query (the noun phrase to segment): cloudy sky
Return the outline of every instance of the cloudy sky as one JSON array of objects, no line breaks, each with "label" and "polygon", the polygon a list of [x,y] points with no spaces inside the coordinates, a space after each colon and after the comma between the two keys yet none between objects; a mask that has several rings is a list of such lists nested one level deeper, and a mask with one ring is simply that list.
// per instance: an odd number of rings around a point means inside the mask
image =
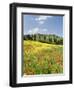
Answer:
[{"label": "cloudy sky", "polygon": [[34,34],[38,33],[43,34],[54,34],[60,36],[64,37],[63,36],[63,16],[52,16],[48,15],[50,16],[42,15],[31,15],[23,14],[23,31],[24,35],[30,34]]}]

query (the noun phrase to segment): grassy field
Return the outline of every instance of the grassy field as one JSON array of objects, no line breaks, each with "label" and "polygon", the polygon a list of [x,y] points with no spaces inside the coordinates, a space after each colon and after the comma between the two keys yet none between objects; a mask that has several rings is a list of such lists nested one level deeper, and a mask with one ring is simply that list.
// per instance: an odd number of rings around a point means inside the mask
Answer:
[{"label": "grassy field", "polygon": [[23,74],[30,75],[45,74],[52,74],[63,73],[63,45],[56,45],[44,43],[38,42],[37,41],[23,40]]}]

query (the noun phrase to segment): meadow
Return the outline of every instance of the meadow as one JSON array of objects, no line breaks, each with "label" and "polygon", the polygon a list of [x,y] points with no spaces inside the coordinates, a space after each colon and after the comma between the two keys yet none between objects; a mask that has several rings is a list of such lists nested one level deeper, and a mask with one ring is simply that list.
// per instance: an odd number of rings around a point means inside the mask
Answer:
[{"label": "meadow", "polygon": [[50,44],[36,41],[28,40],[23,40],[23,76],[24,74],[27,75],[33,75],[48,74],[58,74],[63,73],[63,45]]}]

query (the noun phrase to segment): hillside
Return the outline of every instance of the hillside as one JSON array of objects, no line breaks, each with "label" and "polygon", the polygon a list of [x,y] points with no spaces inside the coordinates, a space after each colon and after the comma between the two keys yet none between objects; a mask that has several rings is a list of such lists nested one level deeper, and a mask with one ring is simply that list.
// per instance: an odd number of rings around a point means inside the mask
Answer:
[{"label": "hillside", "polygon": [[27,40],[23,40],[23,57],[24,55],[23,62],[23,74],[26,75],[30,75],[45,74],[50,74],[63,73],[63,45],[56,45],[44,43],[37,41]]}]

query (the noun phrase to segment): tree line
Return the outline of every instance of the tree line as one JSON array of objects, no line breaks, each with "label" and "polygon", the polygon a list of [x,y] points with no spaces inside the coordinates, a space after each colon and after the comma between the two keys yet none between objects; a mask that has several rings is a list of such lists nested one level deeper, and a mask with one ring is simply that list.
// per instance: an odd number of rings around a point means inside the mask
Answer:
[{"label": "tree line", "polygon": [[39,41],[45,43],[54,44],[63,45],[63,38],[59,36],[52,34],[54,35],[50,34],[49,35],[43,34],[33,34],[35,35],[31,34],[33,35],[24,35],[24,40],[28,40]]}]

